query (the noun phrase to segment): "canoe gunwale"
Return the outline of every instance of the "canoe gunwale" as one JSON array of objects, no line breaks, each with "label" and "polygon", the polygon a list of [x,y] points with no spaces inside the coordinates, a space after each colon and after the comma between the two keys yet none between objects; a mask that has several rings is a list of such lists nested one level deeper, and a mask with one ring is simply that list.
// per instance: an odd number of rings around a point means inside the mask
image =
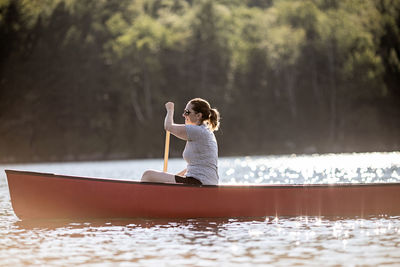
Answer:
[{"label": "canoe gunwale", "polygon": [[159,183],[155,182],[144,182],[128,180],[108,178],[96,178],[79,176],[65,175],[27,171],[11,170],[5,170],[6,175],[11,174],[25,175],[46,177],[51,178],[62,178],[80,180],[86,180],[107,182],[118,183],[137,184],[144,185],[173,186],[207,188],[273,188],[293,188],[306,187],[310,188],[329,187],[366,187],[373,186],[371,187],[380,186],[400,186],[400,183],[345,183],[323,184],[259,184],[237,185],[229,185],[225,184],[221,185],[202,185],[180,184]]}]

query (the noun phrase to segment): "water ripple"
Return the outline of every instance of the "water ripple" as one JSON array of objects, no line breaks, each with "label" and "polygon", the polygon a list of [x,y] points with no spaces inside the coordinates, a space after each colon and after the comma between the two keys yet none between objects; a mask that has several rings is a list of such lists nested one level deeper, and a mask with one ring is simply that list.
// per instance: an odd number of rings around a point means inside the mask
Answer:
[{"label": "water ripple", "polygon": [[[400,216],[380,216],[367,218],[317,217],[286,217],[167,220],[147,220],[143,219],[115,220],[68,221],[61,220],[47,221],[21,221],[16,218],[12,210],[3,171],[0,174],[0,266],[65,266],[69,265],[100,266],[126,265],[131,266],[206,266],[229,265],[261,266],[268,265],[280,266],[297,265],[400,265]],[[265,183],[269,184],[294,183],[335,183],[400,182],[400,153],[384,153],[300,156],[221,158],[219,167],[222,183]],[[10,168],[75,175],[130,179],[137,180],[145,169],[162,167],[162,159],[149,161],[131,161],[92,163],[38,164],[3,166],[0,169]],[[171,171],[182,169],[183,161],[176,159],[170,161]]]}]

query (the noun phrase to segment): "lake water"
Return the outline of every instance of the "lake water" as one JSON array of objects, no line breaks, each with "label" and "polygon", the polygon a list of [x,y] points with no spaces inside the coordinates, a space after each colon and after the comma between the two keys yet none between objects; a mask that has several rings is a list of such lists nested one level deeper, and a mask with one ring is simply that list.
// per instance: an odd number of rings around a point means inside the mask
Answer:
[{"label": "lake water", "polygon": [[[146,169],[162,169],[163,165],[162,159],[156,160],[143,160],[99,162],[29,164],[19,165],[0,165],[0,266],[71,266],[75,265],[94,266],[261,266],[269,265],[278,266],[298,265],[325,266],[339,265],[352,266],[366,265],[375,266],[385,265],[400,266],[400,216],[381,216],[365,218],[321,217],[283,217],[161,220],[138,219],[116,220],[66,221],[20,221],[14,214],[11,206],[4,170],[9,169],[46,172],[70,175],[138,180]],[[400,152],[387,153],[337,154],[298,156],[221,158],[219,164],[221,184],[288,184],[311,183],[367,183],[400,182]],[[169,163],[169,171],[177,172],[185,168],[185,163],[179,159],[171,159]]]}]

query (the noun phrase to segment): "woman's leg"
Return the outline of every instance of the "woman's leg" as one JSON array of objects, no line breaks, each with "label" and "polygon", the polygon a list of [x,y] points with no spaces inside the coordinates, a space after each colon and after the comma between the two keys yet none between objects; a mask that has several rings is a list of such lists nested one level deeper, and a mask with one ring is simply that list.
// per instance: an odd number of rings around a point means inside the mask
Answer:
[{"label": "woman's leg", "polygon": [[158,171],[149,170],[144,172],[142,178],[141,177],[141,182],[150,182],[169,183],[176,183],[175,179],[175,175]]}]

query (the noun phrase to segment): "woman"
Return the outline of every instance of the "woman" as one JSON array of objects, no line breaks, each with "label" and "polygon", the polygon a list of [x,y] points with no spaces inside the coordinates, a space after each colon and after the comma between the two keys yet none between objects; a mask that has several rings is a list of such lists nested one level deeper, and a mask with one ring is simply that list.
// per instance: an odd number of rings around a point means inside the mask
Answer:
[{"label": "woman", "polygon": [[185,124],[175,124],[173,120],[174,110],[174,103],[170,102],[165,104],[167,112],[164,124],[165,129],[180,139],[187,141],[183,154],[183,158],[187,161],[187,168],[176,175],[157,171],[147,171],[143,174],[141,182],[154,182],[205,185],[217,185],[219,180],[217,167],[218,155],[218,149],[216,139],[213,131],[218,130],[220,117],[219,113],[216,109],[212,109],[206,100],[200,98],[196,98],[189,101],[184,110],[183,115],[185,119]]}]

